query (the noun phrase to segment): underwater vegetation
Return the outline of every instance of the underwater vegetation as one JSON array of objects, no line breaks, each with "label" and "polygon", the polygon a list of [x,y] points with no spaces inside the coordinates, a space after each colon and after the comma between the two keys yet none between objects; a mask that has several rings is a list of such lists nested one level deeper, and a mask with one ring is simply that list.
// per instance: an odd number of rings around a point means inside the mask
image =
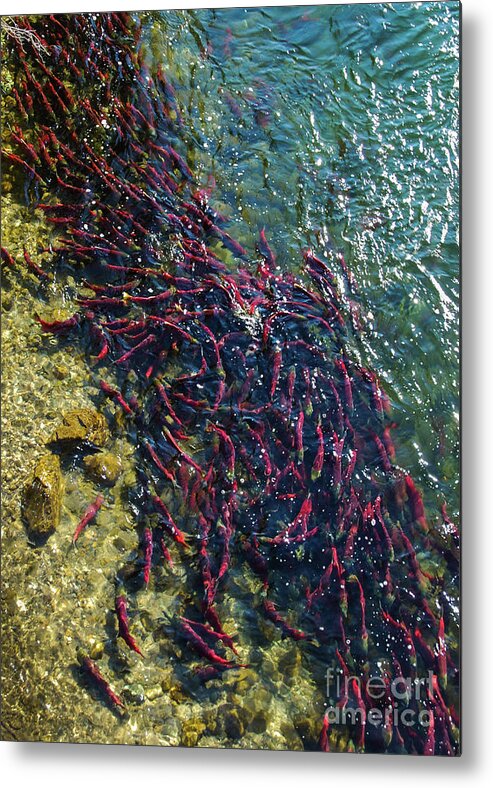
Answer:
[{"label": "underwater vegetation", "polygon": [[[87,348],[87,363],[99,387],[95,410],[70,414],[49,441],[54,452],[38,466],[23,503],[30,539],[44,541],[58,524],[63,485],[58,457],[83,445],[90,453],[84,461],[105,486],[114,483],[120,470],[103,451],[107,431],[123,430],[133,446],[136,479],[127,496],[139,546],[114,572],[117,636],[144,661],[147,654],[131,628],[140,592],[161,593],[152,583],[157,566],[184,570],[170,578],[182,590],[153,623],[153,637],[178,645],[181,663],[203,685],[222,682],[226,674],[255,668],[241,642],[223,623],[222,606],[234,568],[250,577],[250,612],[260,637],[270,626],[307,656],[327,683],[327,702],[341,717],[319,714],[305,743],[311,749],[455,756],[459,751],[458,633],[448,589],[459,582],[459,534],[444,505],[438,523],[428,515],[414,479],[395,462],[391,405],[375,371],[361,366],[350,348],[359,328],[358,289],[341,253],[329,264],[322,250],[304,249],[301,275],[281,271],[276,262],[274,227],[260,231],[255,261],[228,231],[228,219],[215,210],[212,188],[200,186],[181,146],[183,120],[172,82],[160,67],[152,74],[142,54],[139,23],[127,13],[16,18],[5,33],[15,117],[4,134],[3,167],[27,205],[34,207],[54,229],[52,243],[16,256],[2,246],[2,264],[10,276],[32,274],[40,284],[39,331]],[[124,716],[127,704],[117,691],[118,675],[105,674],[81,641],[79,675],[92,689],[87,702],[105,702]],[[43,289],[67,272],[76,272],[75,312],[53,315],[43,312]],[[71,538],[75,547],[96,524],[107,493],[101,493],[86,507]],[[420,723],[410,725],[401,712],[408,709]],[[373,695],[370,679],[378,677],[382,691]],[[369,711],[380,713],[376,724],[368,720]]]}]

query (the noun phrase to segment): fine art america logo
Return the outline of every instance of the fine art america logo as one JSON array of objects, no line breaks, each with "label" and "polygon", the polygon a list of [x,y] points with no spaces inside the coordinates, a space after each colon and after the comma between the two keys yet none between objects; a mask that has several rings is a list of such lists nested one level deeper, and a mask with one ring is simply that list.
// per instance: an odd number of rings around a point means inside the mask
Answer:
[{"label": "fine art america logo", "polygon": [[[362,682],[360,677],[342,674],[329,667],[326,672],[326,694],[328,698],[335,696],[339,699],[335,705],[327,706],[325,717],[329,724],[364,725],[368,723],[376,727],[401,724],[407,727],[412,727],[417,723],[426,728],[433,724],[433,713],[425,707],[419,710],[409,707],[411,703],[425,700],[433,695],[433,671],[429,671],[426,678],[410,678],[402,676],[395,677],[390,682],[380,675],[371,675]],[[368,700],[365,704],[362,698],[363,692]],[[354,705],[348,701],[351,696],[354,700]]]}]

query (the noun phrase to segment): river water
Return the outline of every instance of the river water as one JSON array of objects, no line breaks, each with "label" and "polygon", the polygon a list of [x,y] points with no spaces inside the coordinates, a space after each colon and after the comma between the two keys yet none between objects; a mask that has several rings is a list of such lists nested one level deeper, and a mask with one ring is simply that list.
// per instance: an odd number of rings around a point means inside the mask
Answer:
[{"label": "river water", "polygon": [[454,3],[397,3],[216,10],[164,13],[148,21],[149,63],[171,63],[185,117],[190,150],[205,185],[212,174],[216,182],[215,201],[224,203],[238,239],[253,253],[259,230],[265,226],[282,268],[296,269],[303,247],[314,246],[342,252],[358,283],[365,328],[361,351],[363,358],[382,375],[395,407],[400,431],[399,458],[430,492],[430,504],[441,492],[456,516],[458,509],[459,231],[459,81],[458,58],[459,5]]}]

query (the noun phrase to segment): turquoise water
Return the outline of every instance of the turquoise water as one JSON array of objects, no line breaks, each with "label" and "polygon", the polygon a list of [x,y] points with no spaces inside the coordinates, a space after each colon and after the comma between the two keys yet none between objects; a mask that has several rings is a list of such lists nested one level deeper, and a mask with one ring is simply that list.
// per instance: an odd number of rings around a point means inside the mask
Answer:
[{"label": "turquoise water", "polygon": [[313,6],[168,12],[143,19],[150,45],[149,62],[171,68],[185,122],[189,156],[206,185],[213,175],[216,186],[212,197],[231,219],[232,232],[253,255],[259,230],[264,226],[282,269],[299,269],[300,249],[310,246],[343,253],[358,285],[364,331],[359,351],[364,362],[380,373],[391,398],[399,428],[398,461],[420,480],[432,511],[444,497],[455,518],[458,512],[459,417],[458,390],[459,368],[459,6],[458,2]]}]

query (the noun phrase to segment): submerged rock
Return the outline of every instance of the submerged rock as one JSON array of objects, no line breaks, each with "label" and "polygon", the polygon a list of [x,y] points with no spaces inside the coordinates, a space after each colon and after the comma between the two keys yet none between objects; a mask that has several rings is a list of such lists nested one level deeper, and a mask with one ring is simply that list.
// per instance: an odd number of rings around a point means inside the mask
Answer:
[{"label": "submerged rock", "polygon": [[286,745],[285,745],[287,749],[297,751],[303,750],[303,743],[300,736],[297,732],[293,726],[291,722],[286,720],[280,724],[280,732],[284,738]]},{"label": "submerged rock", "polygon": [[305,750],[313,750],[317,748],[318,739],[320,732],[317,718],[315,717],[300,713],[294,717],[293,722],[295,730],[302,742]]},{"label": "submerged rock", "polygon": [[103,447],[109,438],[109,431],[107,422],[104,416],[94,409],[86,408],[81,408],[76,410],[67,412],[63,416],[62,423],[58,426],[48,442],[50,444],[54,444],[58,448],[62,450],[71,450],[79,444],[89,443],[99,448]]},{"label": "submerged rock", "polygon": [[183,722],[182,728],[181,741],[182,746],[191,747],[195,746],[202,735],[206,727],[204,723],[201,720],[192,718]]},{"label": "submerged rock", "polygon": [[143,686],[140,684],[132,684],[130,685],[126,685],[123,689],[122,694],[126,702],[132,704],[136,705],[140,705],[144,703],[145,697],[145,692]]},{"label": "submerged rock", "polygon": [[231,740],[238,740],[242,738],[245,732],[246,727],[252,719],[252,715],[250,711],[243,706],[235,706],[231,703],[227,702],[219,706],[217,710],[217,714],[214,727],[211,724],[211,731],[221,738],[225,737]]},{"label": "submerged rock", "polygon": [[267,727],[268,722],[267,713],[263,710],[259,710],[255,715],[251,721],[249,725],[249,730],[254,733],[264,733]]},{"label": "submerged rock", "polygon": [[161,685],[155,685],[148,688],[145,692],[147,699],[151,701],[155,700],[163,695],[163,690]]},{"label": "submerged rock", "polygon": [[24,489],[22,501],[22,512],[27,524],[28,528],[32,535],[39,537],[47,536],[55,531],[60,521],[61,501],[63,489],[63,480],[58,456],[49,454],[40,459],[35,469],[32,477]]},{"label": "submerged rock", "polygon": [[121,462],[117,456],[108,452],[103,452],[93,455],[86,456],[83,461],[84,467],[89,477],[100,484],[106,486],[113,486],[118,479],[122,471]]},{"label": "submerged rock", "polygon": [[162,727],[164,734],[164,743],[170,746],[177,746],[180,744],[181,736],[181,727],[179,722],[174,716],[169,716],[164,719]]},{"label": "submerged rock", "polygon": [[295,647],[291,647],[283,654],[281,656],[278,663],[279,670],[284,679],[293,679],[300,669],[301,663],[301,653],[299,649]]},{"label": "submerged rock", "polygon": [[53,369],[53,376],[59,380],[65,379],[69,375],[69,371],[67,367],[63,364],[56,364]]},{"label": "submerged rock", "polygon": [[231,711],[227,712],[224,718],[224,732],[229,739],[236,740],[241,738],[245,731],[245,727],[244,722],[240,714],[238,709],[232,709]]},{"label": "submerged rock", "polygon": [[101,659],[104,653],[104,643],[100,641],[96,641],[91,647],[90,654],[89,654],[91,659],[96,660]]}]

